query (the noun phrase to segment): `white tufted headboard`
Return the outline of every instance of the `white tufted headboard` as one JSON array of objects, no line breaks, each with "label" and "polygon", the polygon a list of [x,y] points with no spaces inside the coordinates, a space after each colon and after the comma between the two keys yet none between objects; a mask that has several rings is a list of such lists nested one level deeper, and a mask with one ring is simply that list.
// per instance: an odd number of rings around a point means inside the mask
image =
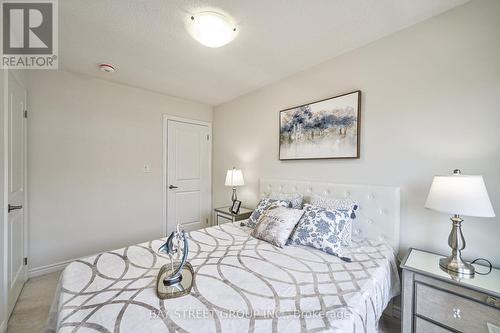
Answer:
[{"label": "white tufted headboard", "polygon": [[310,201],[311,194],[315,194],[340,198],[349,197],[357,201],[359,205],[353,225],[353,234],[372,239],[382,239],[392,246],[397,253],[399,249],[400,207],[400,191],[398,187],[378,186],[337,184],[320,182],[297,181],[292,180],[264,179],[260,179],[260,194],[263,198],[272,192],[291,193],[300,193],[304,195],[306,203]]}]

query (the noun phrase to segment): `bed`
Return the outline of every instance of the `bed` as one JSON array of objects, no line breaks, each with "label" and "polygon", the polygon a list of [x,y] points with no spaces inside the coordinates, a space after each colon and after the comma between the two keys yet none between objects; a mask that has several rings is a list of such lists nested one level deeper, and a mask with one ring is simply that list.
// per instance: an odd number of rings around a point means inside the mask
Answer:
[{"label": "bed", "polygon": [[262,195],[271,190],[350,196],[357,199],[360,205],[350,252],[351,262],[346,262],[334,256],[308,247],[288,246],[282,249],[250,236],[250,229],[231,223],[190,232],[189,237],[190,252],[189,261],[195,270],[195,282],[190,294],[177,299],[159,300],[155,293],[155,280],[160,267],[170,261],[157,251],[164,240],[155,240],[77,260],[68,265],[62,273],[50,315],[47,332],[302,332],[376,332],[379,318],[391,299],[401,292],[395,254],[399,241],[399,192],[398,188],[331,184],[274,180],[261,180]]}]

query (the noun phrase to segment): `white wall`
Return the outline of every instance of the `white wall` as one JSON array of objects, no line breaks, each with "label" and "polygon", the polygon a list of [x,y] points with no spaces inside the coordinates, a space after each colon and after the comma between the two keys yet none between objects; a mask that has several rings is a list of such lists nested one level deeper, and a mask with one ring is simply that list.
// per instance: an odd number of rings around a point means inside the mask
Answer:
[{"label": "white wall", "polygon": [[[162,114],[167,114],[212,122],[212,107],[205,105],[62,71],[29,71],[29,171],[29,250],[30,270],[70,259],[161,237],[162,232]],[[145,161],[151,164],[151,173],[142,173]]]},{"label": "white wall", "polygon": [[[465,174],[483,174],[496,212],[500,215],[500,45],[499,41],[500,21],[500,0],[482,0],[472,2],[288,78],[270,86],[217,107],[214,112],[214,206],[228,204],[231,190],[223,186],[225,170],[234,165],[243,169],[247,185],[239,190],[239,197],[245,205],[254,206],[258,200],[258,179],[262,177],[315,180],[344,183],[376,184],[402,187],[401,234],[402,252],[410,246],[448,253],[447,238],[451,226],[446,215],[424,210],[423,205],[434,174],[445,174],[456,168],[461,168]],[[357,160],[290,161],[280,162],[278,158],[278,110],[352,91],[362,89],[361,158]],[[500,217],[491,219],[467,218],[463,229],[467,242],[466,257],[486,257],[500,267],[500,251],[497,243],[500,233]],[[335,43],[333,39],[324,43]]]}]

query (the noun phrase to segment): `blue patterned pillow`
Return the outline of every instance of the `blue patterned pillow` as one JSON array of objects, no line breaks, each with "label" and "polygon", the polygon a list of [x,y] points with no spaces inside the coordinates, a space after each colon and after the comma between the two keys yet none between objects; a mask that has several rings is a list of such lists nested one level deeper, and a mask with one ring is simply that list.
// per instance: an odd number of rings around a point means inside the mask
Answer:
[{"label": "blue patterned pillow", "polygon": [[289,244],[296,245],[303,245],[312,247],[323,251],[332,254],[342,257],[345,250],[344,239],[347,235],[346,225],[350,219],[350,212],[345,210],[336,210],[332,211],[307,204],[304,207],[305,212],[298,224],[295,231],[292,236]]},{"label": "blue patterned pillow", "polygon": [[271,198],[263,198],[259,203],[256,208],[252,213],[247,222],[247,226],[253,228],[254,228],[261,215],[272,205],[286,207],[290,207],[290,202],[288,201],[269,199]]},{"label": "blue patterned pillow", "polygon": [[343,245],[347,247],[351,247],[352,224],[352,220],[356,218],[355,212],[358,208],[358,205],[356,201],[349,198],[340,199],[322,196],[317,195],[313,195],[310,203],[311,205],[327,209],[331,211],[340,210],[345,210],[349,211],[351,219],[347,222],[346,229],[347,233],[343,239]]}]

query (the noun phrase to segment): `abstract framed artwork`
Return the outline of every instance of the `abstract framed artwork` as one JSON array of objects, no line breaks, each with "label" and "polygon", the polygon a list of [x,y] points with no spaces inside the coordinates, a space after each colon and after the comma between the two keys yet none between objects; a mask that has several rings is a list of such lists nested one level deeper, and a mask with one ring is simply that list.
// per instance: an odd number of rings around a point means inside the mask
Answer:
[{"label": "abstract framed artwork", "polygon": [[361,90],[283,110],[279,114],[279,160],[320,159],[336,159],[359,158],[360,132],[360,120]]}]

